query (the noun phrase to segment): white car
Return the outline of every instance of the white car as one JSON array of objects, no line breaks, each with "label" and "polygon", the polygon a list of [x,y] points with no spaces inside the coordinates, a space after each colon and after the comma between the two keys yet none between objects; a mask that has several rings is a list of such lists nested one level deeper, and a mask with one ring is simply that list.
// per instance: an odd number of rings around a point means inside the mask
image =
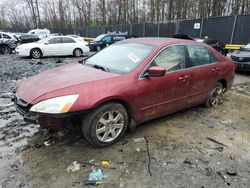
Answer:
[{"label": "white car", "polygon": [[87,43],[80,40],[79,39],[68,36],[52,36],[40,40],[36,42],[29,43],[20,45],[16,48],[16,52],[19,56],[36,58],[36,59],[41,57],[48,56],[61,56],[72,55],[78,57],[79,57],[83,55],[88,55],[88,54],[90,50],[88,46],[87,47]]}]

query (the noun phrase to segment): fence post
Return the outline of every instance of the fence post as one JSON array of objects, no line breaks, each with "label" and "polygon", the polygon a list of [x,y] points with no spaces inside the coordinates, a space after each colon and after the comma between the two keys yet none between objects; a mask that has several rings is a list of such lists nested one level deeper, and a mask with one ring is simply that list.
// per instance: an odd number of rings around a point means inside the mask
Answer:
[{"label": "fence post", "polygon": [[160,25],[158,21],[158,27],[157,30],[158,28],[157,32],[159,38],[160,35]]},{"label": "fence post", "polygon": [[231,38],[230,43],[231,45],[233,42],[233,41],[235,30],[237,20],[238,16],[236,15],[234,18],[234,22],[232,30]]},{"label": "fence post", "polygon": [[199,37],[202,38],[203,26],[204,22],[204,18],[202,18],[201,24],[200,33]]},{"label": "fence post", "polygon": [[180,21],[179,20],[175,21],[177,22],[176,25],[175,34],[179,34],[179,27]]},{"label": "fence post", "polygon": [[145,37],[145,21],[143,24],[143,37]]}]

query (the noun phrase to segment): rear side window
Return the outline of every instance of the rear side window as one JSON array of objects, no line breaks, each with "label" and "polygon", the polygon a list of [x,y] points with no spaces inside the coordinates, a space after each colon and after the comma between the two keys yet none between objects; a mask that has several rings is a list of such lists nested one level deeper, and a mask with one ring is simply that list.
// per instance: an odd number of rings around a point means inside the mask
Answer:
[{"label": "rear side window", "polygon": [[215,57],[213,55],[206,47],[202,46],[188,45],[187,48],[189,55],[190,62],[190,66],[194,67],[195,66],[199,66],[214,63],[217,61]]},{"label": "rear side window", "polygon": [[57,37],[50,39],[48,42],[51,44],[61,43],[61,37]]},{"label": "rear side window", "polygon": [[181,69],[185,68],[185,51],[184,46],[178,45],[174,46],[172,46],[165,49],[161,51],[161,53],[157,55],[157,56],[152,63],[151,66],[158,66],[166,68],[167,71],[172,71]]},{"label": "rear side window", "polygon": [[67,37],[63,37],[62,40],[63,43],[75,43],[75,41],[71,38]]}]

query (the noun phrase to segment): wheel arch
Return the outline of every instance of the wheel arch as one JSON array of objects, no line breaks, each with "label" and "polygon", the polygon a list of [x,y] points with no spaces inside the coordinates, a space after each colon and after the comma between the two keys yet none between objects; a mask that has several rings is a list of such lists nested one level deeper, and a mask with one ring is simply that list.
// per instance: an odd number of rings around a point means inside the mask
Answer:
[{"label": "wheel arch", "polygon": [[227,81],[225,79],[221,79],[217,81],[222,84],[224,89],[226,90],[228,86],[227,85]]},{"label": "wheel arch", "polygon": [[119,98],[113,98],[111,99],[107,99],[95,104],[93,108],[94,109],[95,109],[100,106],[104,105],[108,103],[118,103],[124,106],[124,107],[128,114],[128,116],[130,120],[130,122],[133,118],[133,111],[131,105],[126,100]]}]

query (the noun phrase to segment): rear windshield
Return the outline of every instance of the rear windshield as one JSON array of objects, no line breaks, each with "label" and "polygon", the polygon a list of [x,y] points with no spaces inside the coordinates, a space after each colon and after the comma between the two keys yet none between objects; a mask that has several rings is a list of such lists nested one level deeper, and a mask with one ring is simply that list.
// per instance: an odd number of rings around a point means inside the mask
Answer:
[{"label": "rear windshield", "polygon": [[96,66],[94,65],[100,66],[104,68],[110,72],[112,72],[120,74],[125,74],[132,71],[133,70],[152,52],[155,47],[156,46],[149,45],[130,43],[123,43],[121,44],[115,44],[111,46],[106,48],[93,56],[87,59],[85,63],[87,65]]}]

